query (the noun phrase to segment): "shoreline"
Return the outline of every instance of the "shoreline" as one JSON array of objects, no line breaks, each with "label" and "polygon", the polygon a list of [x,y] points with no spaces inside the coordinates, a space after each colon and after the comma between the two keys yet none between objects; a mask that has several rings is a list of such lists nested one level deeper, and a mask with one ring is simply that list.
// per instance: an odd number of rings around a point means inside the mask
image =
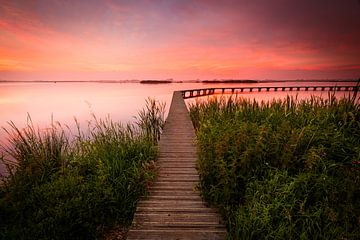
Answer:
[{"label": "shoreline", "polygon": [[309,82],[320,82],[327,83],[334,82],[332,83],[343,82],[358,82],[360,79],[333,79],[327,80],[321,79],[317,79],[309,80],[311,79],[290,80],[292,79],[286,80],[254,80],[248,79],[250,80],[230,79],[224,79],[222,80],[179,80],[175,81],[163,80],[62,80],[58,81],[50,80],[0,80],[0,84],[13,83],[130,83],[153,84],[159,84],[182,83],[203,83],[207,84],[209,83],[222,84],[227,83],[225,84],[238,83],[279,83],[296,82],[300,83]]}]

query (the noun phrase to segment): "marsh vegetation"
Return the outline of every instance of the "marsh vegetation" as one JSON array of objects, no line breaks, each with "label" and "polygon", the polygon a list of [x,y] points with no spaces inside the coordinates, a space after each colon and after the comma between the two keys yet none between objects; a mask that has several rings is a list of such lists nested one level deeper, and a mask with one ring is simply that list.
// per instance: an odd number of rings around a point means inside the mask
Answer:
[{"label": "marsh vegetation", "polygon": [[217,206],[227,223],[230,239],[358,239],[360,235],[360,124],[359,99],[355,96],[339,99],[331,94],[326,98],[314,97],[304,100],[299,100],[295,97],[288,97],[283,100],[275,100],[268,102],[260,102],[234,97],[227,99],[215,99],[195,103],[190,106],[190,113],[197,132],[197,139],[199,159],[198,166],[201,181],[200,185],[203,197],[211,204]]},{"label": "marsh vegetation", "polygon": [[94,239],[99,237],[106,228],[118,224],[125,226],[130,225],[137,202],[140,196],[146,194],[146,187],[156,177],[155,160],[157,152],[157,140],[164,123],[164,105],[154,100],[148,99],[146,108],[140,112],[135,124],[125,126],[118,122],[114,122],[110,119],[98,119],[94,116],[88,127],[88,131],[84,133],[79,129],[77,133],[70,136],[66,128],[59,123],[54,123],[48,129],[42,130],[36,128],[29,119],[27,128],[19,129],[12,122],[7,130],[9,138],[9,146],[3,146],[2,160],[8,167],[9,175],[3,178],[3,183],[0,189],[0,239]]}]

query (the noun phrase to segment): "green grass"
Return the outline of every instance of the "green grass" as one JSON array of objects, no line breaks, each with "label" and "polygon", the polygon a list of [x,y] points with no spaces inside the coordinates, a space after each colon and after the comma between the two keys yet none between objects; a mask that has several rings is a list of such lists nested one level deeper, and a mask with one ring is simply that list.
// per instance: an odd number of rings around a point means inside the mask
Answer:
[{"label": "green grass", "polygon": [[0,239],[97,239],[106,228],[116,224],[127,226],[131,223],[136,204],[140,196],[146,193],[146,188],[156,175],[155,165],[154,161],[157,153],[157,138],[163,126],[163,105],[153,100],[149,99],[145,110],[140,111],[137,124],[124,126],[120,123],[114,122],[109,119],[97,119],[95,115],[89,126],[89,131],[85,134],[79,130],[74,136],[69,136],[67,131],[58,123],[45,130],[39,130],[33,126],[30,119],[28,126],[23,129],[19,129],[12,123],[9,132],[10,144],[5,149],[5,154],[2,158],[11,172],[0,189]]},{"label": "green grass", "polygon": [[206,102],[199,102],[190,106],[190,113],[197,132],[197,137],[199,157],[198,166],[201,181],[200,185],[203,196],[209,203],[218,207],[227,223],[230,239],[358,239],[360,235],[360,124],[359,99],[355,97],[351,98],[336,99],[332,94],[326,99],[315,97],[301,101],[292,97],[282,100],[261,103],[240,98],[218,99]]}]

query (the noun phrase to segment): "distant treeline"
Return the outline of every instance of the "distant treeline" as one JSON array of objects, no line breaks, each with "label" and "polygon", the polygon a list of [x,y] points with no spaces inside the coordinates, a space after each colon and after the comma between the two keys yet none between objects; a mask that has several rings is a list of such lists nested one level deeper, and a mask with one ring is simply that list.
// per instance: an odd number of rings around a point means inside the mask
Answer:
[{"label": "distant treeline", "polygon": [[27,80],[29,81],[23,80],[0,80],[0,83],[130,83],[153,84],[176,83],[271,83],[276,82],[274,83],[289,82],[356,82],[360,81],[360,79],[356,80],[356,79],[313,79],[312,80],[308,79],[302,79],[274,80],[268,79],[262,80],[240,79],[224,79],[202,80],[198,79],[194,80],[176,80],[170,79],[158,80],[154,79],[146,80],[141,80],[133,79],[131,80],[58,80],[60,81],[54,80]]},{"label": "distant treeline", "polygon": [[202,83],[259,83],[259,81],[257,80],[240,80],[230,79],[228,80],[203,80]]},{"label": "distant treeline", "polygon": [[172,80],[141,80],[140,83],[143,84],[163,84],[172,83]]}]

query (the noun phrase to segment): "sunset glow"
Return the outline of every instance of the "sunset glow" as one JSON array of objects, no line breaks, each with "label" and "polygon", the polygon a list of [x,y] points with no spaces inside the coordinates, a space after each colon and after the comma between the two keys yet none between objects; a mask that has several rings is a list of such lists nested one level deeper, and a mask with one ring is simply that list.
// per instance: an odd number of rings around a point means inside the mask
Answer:
[{"label": "sunset glow", "polygon": [[360,3],[356,0],[316,0],[298,1],[278,0],[198,1],[126,1],[108,0],[104,1],[30,0],[0,0],[0,80],[92,80],[163,79],[170,78],[181,80],[225,78],[242,79],[357,79],[360,75]]}]

